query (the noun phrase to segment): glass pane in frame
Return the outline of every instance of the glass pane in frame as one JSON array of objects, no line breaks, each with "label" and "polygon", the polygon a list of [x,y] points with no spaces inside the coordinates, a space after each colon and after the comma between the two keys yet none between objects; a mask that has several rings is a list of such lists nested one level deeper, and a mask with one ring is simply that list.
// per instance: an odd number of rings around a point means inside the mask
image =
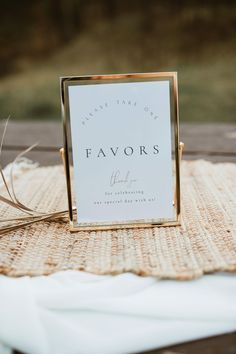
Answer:
[{"label": "glass pane in frame", "polygon": [[[64,134],[65,167],[67,184],[70,222],[71,226],[71,230],[104,229],[111,229],[133,227],[150,227],[151,225],[170,226],[179,225],[180,221],[180,191],[179,150],[179,128],[178,105],[177,80],[177,73],[155,73],[133,74],[104,75],[80,77],[66,77],[61,79],[61,91]],[[168,82],[170,93],[169,97],[170,101],[171,133],[172,157],[172,177],[173,181],[172,186],[174,213],[173,217],[169,218],[152,217],[151,219],[140,218],[133,220],[127,219],[117,221],[116,219],[107,221],[89,222],[80,222],[80,214],[76,207],[76,197],[74,169],[71,129],[69,93],[69,89],[74,86],[95,85],[101,85],[133,83],[150,83],[153,82]],[[156,114],[148,108],[144,106],[144,114]],[[77,203],[79,210],[79,203]]]}]

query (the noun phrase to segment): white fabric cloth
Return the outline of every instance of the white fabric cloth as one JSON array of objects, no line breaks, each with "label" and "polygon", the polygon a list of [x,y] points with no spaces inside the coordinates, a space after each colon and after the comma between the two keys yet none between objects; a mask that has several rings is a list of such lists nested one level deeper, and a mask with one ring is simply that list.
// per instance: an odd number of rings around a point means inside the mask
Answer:
[{"label": "white fabric cloth", "polygon": [[133,353],[236,330],[236,277],[232,274],[207,275],[199,279],[191,281],[159,281],[152,277],[139,277],[130,273],[114,276],[98,276],[82,272],[64,271],[49,276],[12,278],[0,275],[0,342],[6,346],[15,348],[25,353],[36,354],[64,354],[93,353],[100,354]]}]

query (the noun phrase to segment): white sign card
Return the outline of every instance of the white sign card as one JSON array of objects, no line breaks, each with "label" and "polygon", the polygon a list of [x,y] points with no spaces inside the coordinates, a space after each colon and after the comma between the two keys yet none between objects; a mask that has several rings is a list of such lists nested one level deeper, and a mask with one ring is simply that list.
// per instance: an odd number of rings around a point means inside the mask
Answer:
[{"label": "white sign card", "polygon": [[172,76],[150,77],[121,82],[123,77],[119,74],[119,80],[114,80],[114,74],[111,80],[107,79],[85,81],[86,79],[75,81],[70,78],[63,78],[67,95],[62,96],[67,100],[68,105],[65,114],[70,123],[68,126],[72,150],[74,197],[77,211],[75,222],[77,226],[112,227],[122,225],[159,224],[177,222],[178,217],[174,200],[174,191],[176,187],[176,181],[173,171],[172,150],[175,151],[176,141],[172,139],[172,125],[179,122],[172,122],[173,112],[177,112],[172,106],[173,98],[172,94],[173,86]]}]

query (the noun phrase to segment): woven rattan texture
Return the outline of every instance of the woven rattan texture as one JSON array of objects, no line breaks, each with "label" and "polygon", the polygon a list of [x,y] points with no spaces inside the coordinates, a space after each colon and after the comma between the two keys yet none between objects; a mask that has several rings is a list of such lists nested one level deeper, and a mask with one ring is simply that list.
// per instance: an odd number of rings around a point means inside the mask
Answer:
[{"label": "woven rattan texture", "polygon": [[[160,278],[181,279],[193,279],[206,273],[220,271],[236,271],[236,232],[235,228],[236,208],[236,165],[228,163],[216,164],[200,160],[198,161],[182,161],[182,226],[113,231],[87,232],[70,233],[67,222],[43,222],[6,234],[0,238],[0,273],[13,276],[50,274],[57,271],[72,269],[85,271],[97,274],[116,274],[129,271],[141,275],[152,275]],[[20,199],[30,206],[39,210],[49,211],[67,208],[67,200],[64,174],[61,166],[39,168],[22,174],[15,182],[15,188]],[[10,207],[0,204],[0,219],[16,216],[16,212]]]}]

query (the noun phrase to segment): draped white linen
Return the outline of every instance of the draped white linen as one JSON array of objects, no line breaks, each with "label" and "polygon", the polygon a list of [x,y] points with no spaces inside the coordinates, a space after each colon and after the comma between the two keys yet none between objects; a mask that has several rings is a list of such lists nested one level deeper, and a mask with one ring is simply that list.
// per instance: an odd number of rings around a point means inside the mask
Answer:
[{"label": "draped white linen", "polygon": [[236,330],[236,279],[234,274],[224,274],[206,275],[199,279],[190,281],[158,280],[152,277],[139,277],[130,273],[113,276],[99,276],[81,272],[71,271],[64,271],[48,276],[12,278],[0,275],[0,342],[8,347],[17,349],[25,353],[36,354],[61,354],[96,353],[100,354],[133,353]]}]

